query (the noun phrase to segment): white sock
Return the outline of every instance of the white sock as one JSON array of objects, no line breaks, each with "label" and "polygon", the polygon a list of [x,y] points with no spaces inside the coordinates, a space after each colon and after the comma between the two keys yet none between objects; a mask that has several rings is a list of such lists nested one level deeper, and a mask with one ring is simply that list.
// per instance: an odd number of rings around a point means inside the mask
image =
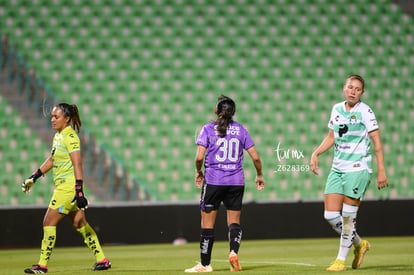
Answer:
[{"label": "white sock", "polygon": [[356,247],[360,245],[361,241],[361,239],[357,232],[356,233],[356,229],[355,228],[355,233],[353,241],[353,245]]},{"label": "white sock", "polygon": [[356,219],[358,208],[357,206],[352,206],[347,204],[343,204],[342,215],[342,230],[339,250],[338,254],[337,259],[341,260],[345,260],[353,243],[356,233]]},{"label": "white sock", "polygon": [[[324,213],[324,217],[326,221],[330,224],[336,233],[338,233],[338,235],[341,235],[342,231],[342,217],[340,211],[331,211],[325,210]],[[359,246],[361,242],[361,239],[359,235],[355,232],[353,243],[354,246]]]},{"label": "white sock", "polygon": [[324,213],[324,217],[327,222],[331,225],[335,232],[336,232],[339,234],[341,234],[342,230],[342,218],[340,212],[341,211],[329,211],[325,210]]}]

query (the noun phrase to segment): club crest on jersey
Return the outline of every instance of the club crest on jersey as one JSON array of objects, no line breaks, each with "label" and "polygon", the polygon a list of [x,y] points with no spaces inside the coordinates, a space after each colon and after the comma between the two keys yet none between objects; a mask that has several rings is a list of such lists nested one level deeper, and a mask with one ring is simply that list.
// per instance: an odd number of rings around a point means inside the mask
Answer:
[{"label": "club crest on jersey", "polygon": [[355,115],[351,115],[350,120],[349,118],[349,123],[352,124],[357,124],[358,123],[357,118]]}]

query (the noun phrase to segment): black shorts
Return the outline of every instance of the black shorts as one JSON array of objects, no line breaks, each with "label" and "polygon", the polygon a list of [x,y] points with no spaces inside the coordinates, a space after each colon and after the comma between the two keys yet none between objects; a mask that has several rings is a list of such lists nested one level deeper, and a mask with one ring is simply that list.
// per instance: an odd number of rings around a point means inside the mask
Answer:
[{"label": "black shorts", "polygon": [[201,193],[200,207],[202,211],[207,211],[216,210],[217,211],[222,201],[227,210],[241,210],[242,206],[242,202],[244,191],[244,186],[227,186],[209,185],[204,182]]}]

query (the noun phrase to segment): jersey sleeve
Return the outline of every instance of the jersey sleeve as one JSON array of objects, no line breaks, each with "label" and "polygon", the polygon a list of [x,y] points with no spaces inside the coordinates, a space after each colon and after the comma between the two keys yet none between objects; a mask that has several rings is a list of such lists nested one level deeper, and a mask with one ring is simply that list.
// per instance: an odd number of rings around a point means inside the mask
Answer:
[{"label": "jersey sleeve", "polygon": [[208,135],[207,131],[206,126],[203,126],[203,127],[200,132],[196,141],[196,145],[200,145],[206,148],[208,147]]},{"label": "jersey sleeve", "polygon": [[333,130],[334,128],[334,117],[336,112],[335,111],[336,105],[332,108],[329,121],[327,126],[328,126],[329,129]]},{"label": "jersey sleeve", "polygon": [[247,129],[244,129],[245,134],[244,149],[247,150],[255,145],[250,135],[250,134]]},{"label": "jersey sleeve", "polygon": [[363,118],[363,122],[368,132],[374,131],[375,130],[379,128],[377,120],[375,115],[373,111],[370,107],[367,107],[367,109],[364,114]]},{"label": "jersey sleeve", "polygon": [[78,136],[74,133],[70,133],[65,137],[64,142],[69,154],[73,152],[80,151],[80,140]]}]

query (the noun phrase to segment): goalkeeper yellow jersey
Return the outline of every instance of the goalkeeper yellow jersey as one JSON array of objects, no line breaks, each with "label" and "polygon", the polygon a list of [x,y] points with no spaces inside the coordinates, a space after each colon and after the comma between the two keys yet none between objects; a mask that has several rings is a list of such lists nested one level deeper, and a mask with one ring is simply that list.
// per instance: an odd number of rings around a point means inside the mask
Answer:
[{"label": "goalkeeper yellow jersey", "polygon": [[56,133],[53,139],[52,155],[53,165],[53,175],[54,183],[57,188],[61,190],[73,190],[75,182],[74,168],[70,157],[70,153],[80,151],[80,140],[76,132],[71,126],[68,126],[60,132]]}]

